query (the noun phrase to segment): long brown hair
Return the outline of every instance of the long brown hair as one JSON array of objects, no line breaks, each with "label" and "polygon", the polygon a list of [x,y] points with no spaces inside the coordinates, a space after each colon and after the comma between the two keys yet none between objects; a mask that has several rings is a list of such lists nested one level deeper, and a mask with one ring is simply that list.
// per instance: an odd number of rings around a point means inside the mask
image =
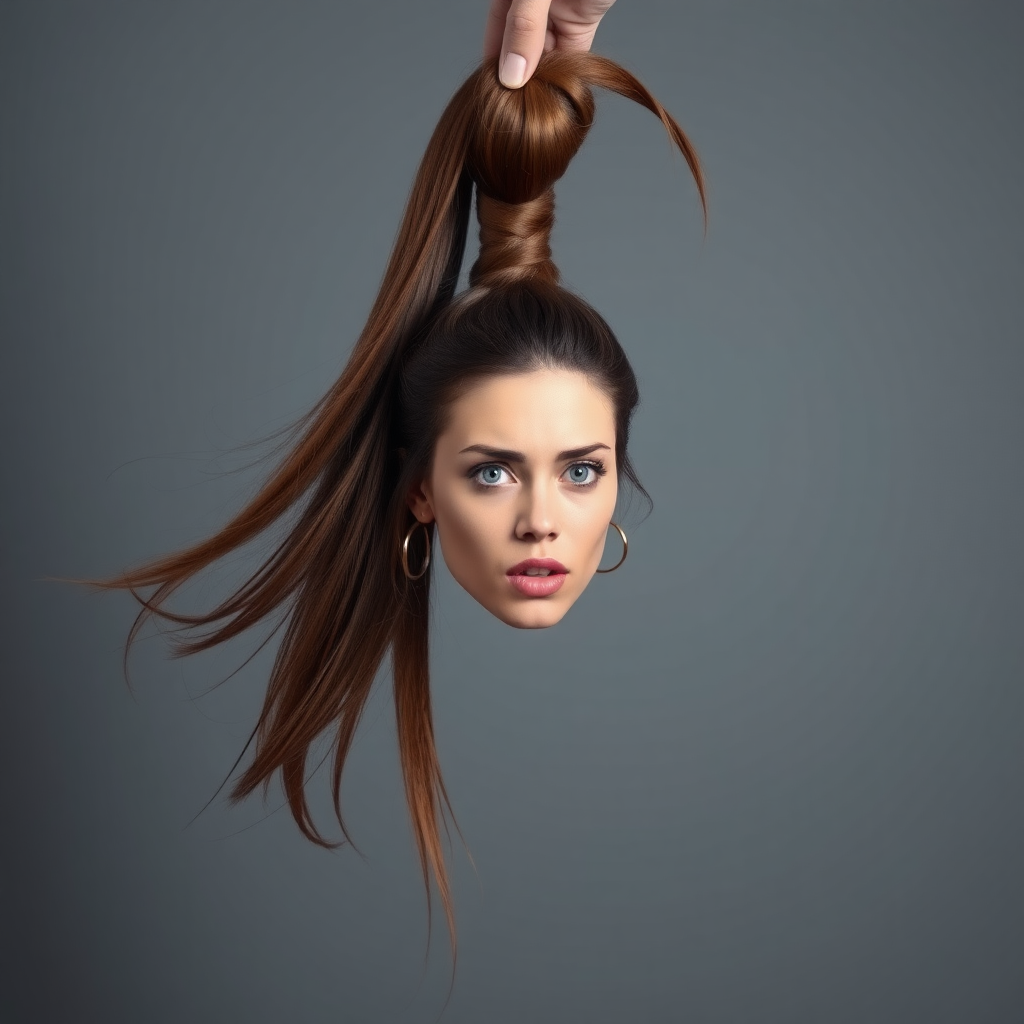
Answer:
[{"label": "long brown hair", "polygon": [[[706,216],[704,184],[697,156],[681,128],[634,76],[604,56],[551,51],[522,90],[501,87],[493,60],[486,60],[461,86],[444,111],[420,164],[376,301],[345,368],[328,392],[297,426],[295,442],[254,498],[209,540],[96,584],[130,591],[141,604],[125,652],[151,615],[173,624],[176,654],[210,649],[283,610],[287,621],[257,725],[254,756],[231,790],[236,801],[269,784],[278,769],[294,820],[308,840],[331,847],[312,819],[304,788],[310,745],[328,729],[335,731],[331,793],[344,839],[351,841],[340,808],[341,773],[375,676],[390,650],[401,766],[429,911],[432,874],[444,909],[454,958],[455,934],[452,899],[439,836],[439,819],[451,811],[435,751],[429,690],[428,628],[430,572],[410,580],[400,562],[403,537],[414,521],[405,500],[410,484],[425,472],[452,396],[474,378],[547,365],[567,366],[589,374],[613,399],[617,421],[618,466],[635,487],[641,486],[625,454],[629,421],[638,399],[635,377],[617,340],[603,319],[585,301],[561,288],[547,241],[553,220],[553,186],[580,147],[594,118],[593,85],[610,89],[645,106],[659,117],[691,168]],[[169,609],[168,600],[190,578],[272,527],[288,515],[291,526],[262,563],[228,598],[204,613],[186,614]],[[466,293],[453,298],[463,258],[474,184],[482,245]],[[409,557],[417,567],[425,557],[430,531],[418,531]]]}]

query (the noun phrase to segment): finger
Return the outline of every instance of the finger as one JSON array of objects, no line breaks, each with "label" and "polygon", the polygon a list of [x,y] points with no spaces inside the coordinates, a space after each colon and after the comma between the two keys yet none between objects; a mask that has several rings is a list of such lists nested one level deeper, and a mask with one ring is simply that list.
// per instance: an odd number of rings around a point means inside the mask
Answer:
[{"label": "finger", "polygon": [[505,19],[505,26],[499,61],[499,77],[503,85],[510,88],[517,88],[524,84],[534,72],[544,50],[550,0],[512,0]]},{"label": "finger", "polygon": [[559,27],[558,31],[554,34],[554,48],[561,50],[586,51],[590,50],[596,35],[597,23],[590,26],[568,29]]},{"label": "finger", "polygon": [[553,11],[550,19],[556,39],[556,48],[563,50],[589,51],[593,43],[599,23],[613,5],[614,0],[590,0],[586,4],[576,3],[570,11],[565,10],[565,4],[556,15]]},{"label": "finger", "polygon": [[589,30],[578,33],[558,33],[555,37],[554,48],[561,50],[589,51],[596,35],[596,25]]},{"label": "finger", "polygon": [[496,57],[500,54],[505,30],[506,16],[513,0],[491,0],[485,27],[483,58]]}]

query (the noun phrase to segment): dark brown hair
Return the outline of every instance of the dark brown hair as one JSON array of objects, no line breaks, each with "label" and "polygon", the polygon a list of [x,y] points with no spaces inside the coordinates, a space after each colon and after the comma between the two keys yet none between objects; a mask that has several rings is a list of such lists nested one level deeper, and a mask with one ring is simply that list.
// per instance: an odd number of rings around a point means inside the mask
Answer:
[{"label": "dark brown hair", "polygon": [[[451,811],[434,747],[428,672],[429,572],[412,581],[401,568],[401,545],[413,520],[405,494],[427,467],[451,397],[473,379],[552,365],[584,372],[612,398],[617,422],[617,466],[644,493],[626,455],[629,421],[638,400],[637,383],[622,348],[604,320],[585,301],[561,288],[548,243],[553,217],[553,186],[580,147],[594,118],[593,85],[608,88],[645,106],[659,117],[685,158],[705,204],[703,180],[696,154],[679,126],[632,75],[610,60],[593,54],[553,51],[544,56],[531,80],[519,91],[501,87],[493,60],[486,60],[458,90],[439,120],[418,171],[385,274],[367,323],[338,381],[298,425],[295,443],[254,498],[218,534],[191,548],[98,583],[104,588],[129,590],[142,606],[128,637],[128,648],[150,615],[177,626],[174,642],[177,654],[208,650],[284,609],[287,623],[255,730],[255,755],[231,791],[236,801],[269,784],[278,769],[294,819],[308,840],[331,847],[311,818],[304,788],[310,745],[329,728],[335,730],[332,793],[341,832],[349,840],[339,802],[343,766],[376,673],[390,650],[400,755],[407,799],[430,909],[430,876],[436,881],[455,953],[452,901],[439,835],[439,819]],[[224,601],[202,614],[184,614],[168,609],[169,598],[191,577],[272,527],[288,514],[290,527],[256,571]],[[454,299],[475,185],[482,247],[466,292]],[[410,558],[419,566],[425,553],[423,530]]]}]

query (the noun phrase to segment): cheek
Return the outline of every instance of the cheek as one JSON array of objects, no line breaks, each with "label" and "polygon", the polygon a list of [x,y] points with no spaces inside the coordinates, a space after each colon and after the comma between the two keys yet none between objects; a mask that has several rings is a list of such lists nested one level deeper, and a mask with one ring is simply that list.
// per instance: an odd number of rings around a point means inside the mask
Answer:
[{"label": "cheek", "polygon": [[588,517],[586,521],[580,524],[578,540],[580,554],[588,569],[588,575],[583,587],[587,585],[600,564],[610,530],[609,524],[614,506],[613,501],[608,508],[593,509],[594,514]]},{"label": "cheek", "polygon": [[581,543],[585,545],[588,551],[596,550],[599,559],[608,534],[610,521],[613,517],[617,496],[617,487],[613,486],[605,491],[601,500],[588,504],[585,510],[585,515],[579,523],[580,537]]},{"label": "cheek", "polygon": [[479,570],[500,558],[502,542],[507,532],[506,513],[497,500],[482,501],[475,496],[449,492],[449,496],[435,508],[438,533],[441,540],[446,561],[453,572]]}]

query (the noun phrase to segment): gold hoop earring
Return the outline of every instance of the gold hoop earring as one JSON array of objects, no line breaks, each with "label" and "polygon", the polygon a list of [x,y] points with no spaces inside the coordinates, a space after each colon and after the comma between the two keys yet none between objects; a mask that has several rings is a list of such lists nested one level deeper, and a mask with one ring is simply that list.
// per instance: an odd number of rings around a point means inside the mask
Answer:
[{"label": "gold hoop earring", "polygon": [[597,569],[597,573],[609,573],[614,571],[623,564],[626,559],[628,552],[628,542],[625,533],[618,524],[611,522],[609,525],[617,531],[622,541],[623,547],[622,555],[617,563],[609,569]]},{"label": "gold hoop earring", "polygon": [[[431,554],[431,536],[429,527],[427,523],[416,521],[410,528],[404,539],[401,555],[402,566],[406,576],[410,580],[416,580],[422,578],[429,567]],[[417,527],[423,527],[426,533],[426,553],[421,570],[416,576],[410,572],[408,560],[408,548],[413,533]]]}]

